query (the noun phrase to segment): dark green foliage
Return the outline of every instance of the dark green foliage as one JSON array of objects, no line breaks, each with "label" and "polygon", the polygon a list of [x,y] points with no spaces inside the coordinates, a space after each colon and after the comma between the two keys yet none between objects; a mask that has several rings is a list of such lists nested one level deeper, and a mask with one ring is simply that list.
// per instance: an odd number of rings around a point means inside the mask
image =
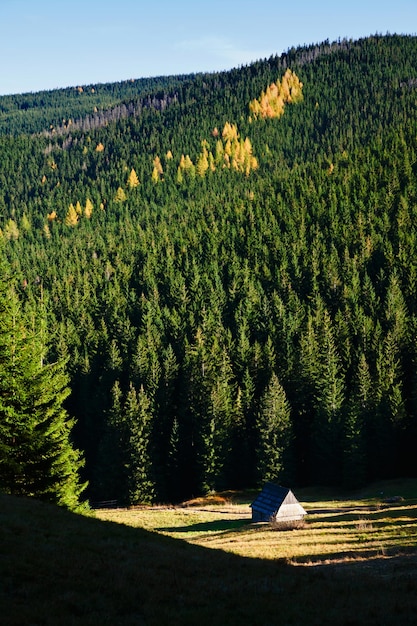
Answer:
[{"label": "dark green foliage", "polygon": [[80,483],[79,472],[84,463],[80,453],[71,445],[70,436],[74,421],[69,418],[63,405],[70,392],[68,385],[69,379],[65,371],[66,362],[62,360],[54,363],[45,362],[44,329],[32,318],[23,314],[13,287],[6,284],[7,273],[3,273],[0,283],[0,489],[8,494],[29,495],[54,502],[73,510],[81,509],[80,496],[86,486]]},{"label": "dark green foliage", "polygon": [[269,481],[285,482],[291,480],[291,454],[292,432],[290,414],[290,408],[283,387],[274,373],[269,384],[261,398],[259,414],[257,421],[257,428],[259,440],[257,451],[259,479],[260,484]]},{"label": "dark green foliage", "polygon": [[[290,415],[285,418],[292,440],[295,480],[361,484],[370,478],[417,472],[411,453],[416,442],[417,188],[416,37],[378,36],[301,48],[230,72],[105,86],[82,91],[69,90],[0,99],[13,135],[0,134],[0,226],[7,256],[20,278],[14,287],[32,305],[41,283],[46,297],[47,329],[57,329],[50,341],[53,357],[68,357],[71,392],[66,408],[77,418],[76,439],[86,458],[86,473],[94,499],[174,500],[206,490],[253,485],[259,480],[257,451],[261,450],[268,468],[278,464],[274,441],[265,437],[272,419],[268,388],[276,376]],[[280,119],[249,120],[249,103],[289,68],[303,81],[303,102],[287,107]],[[237,124],[241,138],[249,137],[259,167],[246,174],[216,163],[216,144],[226,123]],[[197,164],[203,143],[214,154],[215,171],[177,173],[182,154]],[[88,118],[95,97],[99,98],[103,124]],[[58,129],[59,119],[80,115],[85,121]],[[133,168],[140,184],[131,188],[127,181]],[[56,114],[74,104],[73,113]],[[67,219],[71,204],[73,221]]]},{"label": "dark green foliage", "polygon": [[131,384],[126,397],[123,419],[123,422],[127,425],[128,431],[127,465],[128,479],[128,500],[133,503],[144,502],[152,502],[154,494],[154,485],[152,479],[152,474],[150,454],[150,427],[152,416],[150,402],[142,385],[138,393]]}]

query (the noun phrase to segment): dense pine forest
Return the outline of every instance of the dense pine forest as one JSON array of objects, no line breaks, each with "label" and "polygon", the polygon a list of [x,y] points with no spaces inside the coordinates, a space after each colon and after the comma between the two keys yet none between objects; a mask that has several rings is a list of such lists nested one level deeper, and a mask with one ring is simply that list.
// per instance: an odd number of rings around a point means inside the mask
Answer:
[{"label": "dense pine forest", "polygon": [[[71,496],[53,497],[71,507],[78,497],[132,503],[176,500],[212,490],[255,486],[270,478],[290,485],[319,483],[355,487],[373,479],[416,474],[417,420],[417,37],[378,35],[357,41],[346,40],[299,48],[228,72],[138,80],[0,98],[0,246],[4,305],[0,308],[0,451],[0,489],[17,490],[12,475],[21,474],[20,492],[49,497],[57,488],[28,484],[36,454],[43,465],[45,438],[58,448]],[[46,407],[50,419],[34,421],[32,407]],[[20,373],[13,393],[10,360]],[[51,448],[49,467],[58,467]]]}]

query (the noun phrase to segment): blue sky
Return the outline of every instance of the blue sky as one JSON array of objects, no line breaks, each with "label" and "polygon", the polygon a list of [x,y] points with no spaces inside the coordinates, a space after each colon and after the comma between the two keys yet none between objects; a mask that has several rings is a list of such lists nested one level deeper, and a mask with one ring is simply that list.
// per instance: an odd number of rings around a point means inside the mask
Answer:
[{"label": "blue sky", "polygon": [[376,33],[417,33],[417,0],[291,0],[155,0],[0,0],[0,59],[0,94],[18,93],[63,87],[117,81],[132,78],[228,69],[284,51],[290,47],[346,37],[354,39]]}]

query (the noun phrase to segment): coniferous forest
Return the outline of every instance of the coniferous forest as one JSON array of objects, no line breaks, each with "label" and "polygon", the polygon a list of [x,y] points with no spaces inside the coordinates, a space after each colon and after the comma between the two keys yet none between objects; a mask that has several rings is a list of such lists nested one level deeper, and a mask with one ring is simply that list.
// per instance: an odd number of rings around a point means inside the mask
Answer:
[{"label": "coniferous forest", "polygon": [[285,54],[222,73],[154,78],[0,98],[0,292],[0,487],[7,492],[33,494],[75,508],[80,499],[116,500],[122,503],[173,501],[208,491],[255,486],[270,478],[290,485],[323,484],[356,487],[374,479],[416,474],[417,420],[417,37],[377,35],[357,41],[343,40],[287,50]]}]

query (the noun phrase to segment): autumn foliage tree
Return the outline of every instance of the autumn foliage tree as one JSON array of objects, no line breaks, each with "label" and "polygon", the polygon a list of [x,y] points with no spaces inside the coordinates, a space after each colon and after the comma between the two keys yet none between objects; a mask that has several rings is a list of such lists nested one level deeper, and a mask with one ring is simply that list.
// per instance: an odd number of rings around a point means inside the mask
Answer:
[{"label": "autumn foliage tree", "polygon": [[287,69],[281,80],[271,83],[261,94],[259,98],[250,101],[249,108],[254,118],[278,118],[284,115],[285,104],[295,104],[301,102],[303,98],[302,90],[303,84],[299,79],[297,75],[289,69]]}]

